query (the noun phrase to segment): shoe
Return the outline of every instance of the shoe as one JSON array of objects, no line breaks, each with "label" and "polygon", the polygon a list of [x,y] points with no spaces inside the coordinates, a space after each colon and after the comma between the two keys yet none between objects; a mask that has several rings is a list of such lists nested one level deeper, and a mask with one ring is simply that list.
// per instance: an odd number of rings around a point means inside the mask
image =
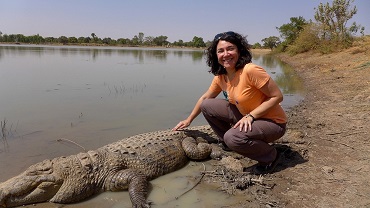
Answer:
[{"label": "shoe", "polygon": [[219,145],[219,148],[220,146],[222,150],[227,151],[232,151],[224,142],[221,142],[217,145]]},{"label": "shoe", "polygon": [[281,159],[281,156],[279,152],[278,151],[275,160],[269,164],[265,165],[259,164],[256,165],[253,171],[254,174],[259,175],[267,174],[272,173],[275,169],[276,167],[279,163]]}]

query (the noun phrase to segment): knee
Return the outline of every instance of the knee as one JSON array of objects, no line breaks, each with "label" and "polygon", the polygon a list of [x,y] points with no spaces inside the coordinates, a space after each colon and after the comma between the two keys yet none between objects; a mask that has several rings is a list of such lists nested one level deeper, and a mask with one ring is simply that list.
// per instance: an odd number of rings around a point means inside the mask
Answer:
[{"label": "knee", "polygon": [[201,104],[200,107],[201,111],[204,112],[208,109],[210,105],[210,100],[212,99],[204,99]]},{"label": "knee", "polygon": [[237,139],[235,138],[237,138],[233,131],[232,130],[231,128],[230,130],[226,131],[224,135],[224,138],[223,138],[226,145],[231,148],[235,146],[237,143]]}]

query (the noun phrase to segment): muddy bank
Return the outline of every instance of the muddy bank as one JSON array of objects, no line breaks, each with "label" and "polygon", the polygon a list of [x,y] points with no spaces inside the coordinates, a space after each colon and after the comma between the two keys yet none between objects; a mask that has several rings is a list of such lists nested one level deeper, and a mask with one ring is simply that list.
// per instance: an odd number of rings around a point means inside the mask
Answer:
[{"label": "muddy bank", "polygon": [[286,144],[302,156],[303,162],[294,162],[285,157],[284,163],[287,168],[273,175],[275,182],[281,185],[276,187],[272,194],[280,199],[280,205],[287,207],[365,207],[370,206],[370,190],[368,186],[370,166],[370,127],[369,123],[370,113],[370,44],[345,50],[339,53],[325,55],[310,53],[302,54],[292,57],[285,55],[280,55],[281,59],[294,67],[302,78],[306,89],[306,94],[303,102],[289,111],[289,132],[280,140],[280,144]]},{"label": "muddy bank", "polygon": [[[370,190],[369,186],[370,158],[370,57],[370,39],[364,44],[355,45],[355,47],[337,53],[325,55],[314,53],[307,53],[294,56],[283,54],[278,55],[283,61],[293,66],[304,82],[305,90],[305,99],[298,105],[292,108],[287,112],[289,118],[287,134],[274,144],[283,154],[283,159],[275,173],[263,177],[263,184],[253,184],[243,190],[239,189],[234,189],[233,195],[245,195],[245,200],[235,202],[234,207],[364,207],[370,207]],[[252,165],[252,161],[241,158],[244,167]],[[244,174],[235,174],[234,178],[241,178]],[[231,190],[230,183],[226,190]]]}]

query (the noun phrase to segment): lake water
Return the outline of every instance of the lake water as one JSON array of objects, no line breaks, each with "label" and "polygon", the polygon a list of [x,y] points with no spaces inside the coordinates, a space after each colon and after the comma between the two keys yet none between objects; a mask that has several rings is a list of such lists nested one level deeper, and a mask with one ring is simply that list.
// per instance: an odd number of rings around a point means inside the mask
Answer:
[{"label": "lake water", "polygon": [[[79,153],[82,149],[78,145],[86,149],[94,149],[128,136],[151,131],[169,129],[188,116],[197,100],[208,88],[213,77],[205,63],[205,58],[202,50],[102,47],[41,46],[0,45],[0,119],[7,138],[0,138],[0,182],[18,174],[31,164],[56,157]],[[282,106],[287,109],[301,101],[302,84],[291,68],[271,55],[253,54],[253,62],[264,67],[278,84],[284,94]],[[68,207],[112,207],[122,205],[122,194],[128,199],[128,192],[123,193],[105,193],[91,200],[85,205],[71,205]],[[176,172],[172,177],[179,177],[175,174],[195,174],[190,163],[184,170]],[[201,115],[193,122],[193,126],[207,124]],[[153,191],[150,196],[159,199],[161,195]],[[170,179],[162,177],[153,182],[164,180],[165,185]],[[177,202],[177,208],[187,202]],[[65,140],[74,141],[76,145]],[[58,139],[64,139],[61,143]],[[215,193],[217,199],[219,193]]]}]

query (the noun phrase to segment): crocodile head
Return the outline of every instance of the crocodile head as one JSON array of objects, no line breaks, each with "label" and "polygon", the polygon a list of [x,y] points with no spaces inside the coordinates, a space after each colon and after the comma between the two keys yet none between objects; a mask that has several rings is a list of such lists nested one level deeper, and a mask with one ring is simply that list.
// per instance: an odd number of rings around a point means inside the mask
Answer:
[{"label": "crocodile head", "polygon": [[[58,184],[53,182],[41,182],[37,184],[28,183],[28,184],[18,181],[16,181],[17,186],[0,187],[0,207],[13,207],[28,204],[38,203],[48,201],[53,198],[60,188],[62,184]],[[17,178],[12,178],[15,180]],[[18,185],[21,184],[21,186]],[[10,182],[12,181],[7,181]]]},{"label": "crocodile head", "polygon": [[11,207],[23,205],[27,204],[38,203],[48,201],[52,199],[60,189],[62,185],[62,181],[58,180],[52,175],[41,175],[27,176],[23,174],[12,178],[5,182],[0,185],[0,207]]}]

